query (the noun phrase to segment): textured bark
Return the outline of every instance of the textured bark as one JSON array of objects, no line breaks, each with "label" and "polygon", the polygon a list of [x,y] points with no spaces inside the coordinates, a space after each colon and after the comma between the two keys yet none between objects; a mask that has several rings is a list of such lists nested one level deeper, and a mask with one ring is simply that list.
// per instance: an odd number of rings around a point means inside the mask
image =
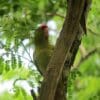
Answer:
[{"label": "textured bark", "polygon": [[57,86],[57,88],[55,94],[54,100],[66,100],[66,93],[65,88],[66,90],[65,83],[65,79],[63,79],[63,75],[62,75]]},{"label": "textured bark", "polygon": [[67,92],[68,82],[68,78],[71,68],[72,64],[73,65],[77,52],[79,48],[79,46],[81,43],[82,34],[81,27],[79,27],[78,32],[77,34],[79,34],[78,37],[76,35],[76,38],[73,43],[70,50],[70,55],[67,59],[64,64],[64,66],[61,78],[60,78],[56,91],[54,100],[67,100],[67,95],[66,97]]},{"label": "textured bark", "polygon": [[41,88],[39,99],[40,100],[54,100],[54,98],[57,86],[60,78],[62,74],[64,63],[67,58],[69,54],[69,51],[77,35],[77,32],[79,24],[80,19],[83,9],[85,0],[70,0],[69,3],[68,15],[65,20],[62,30],[58,39],[56,45],[53,56],[52,57],[49,64],[48,65],[45,77],[44,76],[44,80]]}]

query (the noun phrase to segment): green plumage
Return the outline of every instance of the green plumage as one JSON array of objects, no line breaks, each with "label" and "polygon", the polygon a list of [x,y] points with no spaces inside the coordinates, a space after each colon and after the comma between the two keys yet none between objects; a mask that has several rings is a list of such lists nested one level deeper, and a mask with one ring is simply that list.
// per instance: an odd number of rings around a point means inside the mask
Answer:
[{"label": "green plumage", "polygon": [[33,55],[34,61],[37,68],[42,75],[45,73],[47,66],[52,55],[53,51],[53,45],[50,45],[50,44],[49,40],[47,36],[45,36],[44,30],[40,28],[38,29],[37,29],[35,33],[33,34],[35,34],[34,39],[35,51]]}]

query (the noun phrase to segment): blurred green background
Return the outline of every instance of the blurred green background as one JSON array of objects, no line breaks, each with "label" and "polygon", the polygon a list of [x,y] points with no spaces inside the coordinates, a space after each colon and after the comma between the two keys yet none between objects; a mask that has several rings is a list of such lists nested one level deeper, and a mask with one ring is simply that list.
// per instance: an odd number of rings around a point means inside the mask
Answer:
[{"label": "blurred green background", "polygon": [[[56,39],[58,36],[63,24],[64,18],[66,14],[66,10],[67,6],[66,4],[66,0],[0,0],[0,100],[32,100],[30,93],[31,88],[32,88],[36,91],[37,91],[37,87],[40,85],[39,81],[43,79],[36,69],[33,62],[32,54],[34,50],[34,44],[33,42],[34,32],[38,25],[42,23],[47,23],[49,27],[50,39],[51,43],[55,43]],[[82,43],[79,50],[74,64],[69,78],[68,93],[67,92],[68,100],[100,100],[100,0],[93,0],[92,4],[91,9],[88,16],[87,23],[87,36],[83,36]]]}]

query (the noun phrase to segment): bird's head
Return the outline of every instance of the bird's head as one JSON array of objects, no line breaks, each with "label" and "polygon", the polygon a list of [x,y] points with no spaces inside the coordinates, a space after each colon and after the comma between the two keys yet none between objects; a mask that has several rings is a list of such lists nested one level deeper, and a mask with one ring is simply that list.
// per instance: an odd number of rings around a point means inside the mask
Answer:
[{"label": "bird's head", "polygon": [[43,42],[43,44],[47,42],[48,42],[48,36],[49,38],[48,30],[48,26],[45,24],[41,24],[36,30],[34,35],[35,35],[34,39],[36,44],[42,44]]},{"label": "bird's head", "polygon": [[40,28],[44,33],[44,36],[48,38],[48,26],[46,24],[42,24],[41,23]]}]

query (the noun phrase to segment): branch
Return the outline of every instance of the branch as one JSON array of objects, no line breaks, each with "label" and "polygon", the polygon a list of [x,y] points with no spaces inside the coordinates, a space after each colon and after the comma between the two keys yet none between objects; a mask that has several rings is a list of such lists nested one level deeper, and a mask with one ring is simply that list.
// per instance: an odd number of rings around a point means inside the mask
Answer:
[{"label": "branch", "polygon": [[95,49],[91,50],[87,55],[81,58],[77,66],[75,67],[77,68],[85,61],[91,56],[95,53],[99,51],[98,50],[96,47]]},{"label": "branch", "polygon": [[30,54],[23,43],[21,41],[21,43],[29,57],[30,57],[31,61],[33,61],[30,55]]},{"label": "branch", "polygon": [[100,34],[93,31],[92,29],[88,28],[88,32],[89,30],[93,35],[100,36]]},{"label": "branch", "polygon": [[72,44],[75,39],[76,35],[77,37],[77,32],[78,28],[81,15],[84,7],[85,1],[86,0],[70,0],[69,3],[68,13],[65,19],[65,20],[62,30],[58,39],[56,45],[53,56],[52,57],[47,67],[47,69],[44,79],[40,92],[39,100],[54,100],[55,93],[59,80],[61,76],[65,60],[66,58],[67,60],[69,50],[70,50]]},{"label": "branch", "polygon": [[82,58],[83,57],[87,54],[86,48],[84,47],[82,43],[81,44],[79,48]]},{"label": "branch", "polygon": [[45,15],[50,16],[58,16],[62,18],[64,18],[66,17],[62,15],[57,13],[48,13]]}]

